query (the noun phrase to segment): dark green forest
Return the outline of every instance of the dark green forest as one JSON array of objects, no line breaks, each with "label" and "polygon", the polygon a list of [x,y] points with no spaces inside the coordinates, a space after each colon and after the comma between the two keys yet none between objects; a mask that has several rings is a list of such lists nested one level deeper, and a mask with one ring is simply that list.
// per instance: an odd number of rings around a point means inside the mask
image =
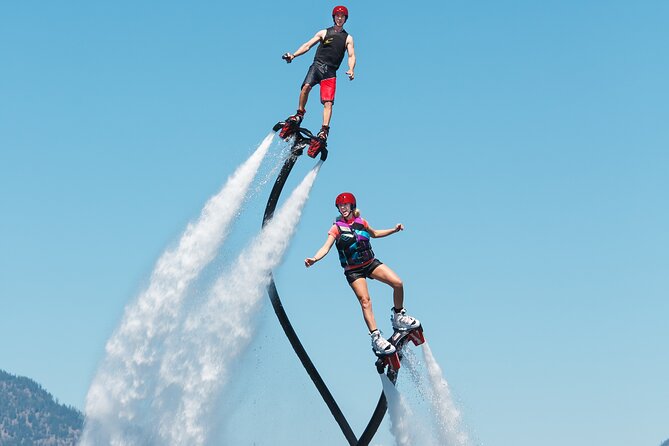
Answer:
[{"label": "dark green forest", "polygon": [[57,400],[37,383],[30,378],[15,376],[0,369],[0,446],[56,446],[75,445],[80,437],[83,425],[83,414],[75,408],[59,404]]}]

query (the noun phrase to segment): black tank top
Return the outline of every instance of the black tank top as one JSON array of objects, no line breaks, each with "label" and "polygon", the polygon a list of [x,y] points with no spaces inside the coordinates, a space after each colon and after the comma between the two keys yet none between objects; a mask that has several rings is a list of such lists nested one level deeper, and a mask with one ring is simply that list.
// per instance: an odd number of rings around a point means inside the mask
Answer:
[{"label": "black tank top", "polygon": [[324,39],[320,44],[315,54],[314,61],[322,63],[336,70],[338,69],[343,59],[346,48],[346,41],[349,34],[343,29],[339,32],[334,32],[334,27],[331,27],[326,30],[326,34]]}]

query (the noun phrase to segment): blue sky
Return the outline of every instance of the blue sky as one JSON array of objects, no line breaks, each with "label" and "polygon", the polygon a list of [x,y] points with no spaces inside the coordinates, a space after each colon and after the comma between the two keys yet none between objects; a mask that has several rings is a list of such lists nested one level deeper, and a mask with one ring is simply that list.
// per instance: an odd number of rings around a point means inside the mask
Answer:
[{"label": "blue sky", "polygon": [[[333,254],[308,272],[301,262],[321,245],[335,213],[333,197],[344,189],[355,192],[364,215],[376,229],[404,222],[406,232],[374,242],[376,254],[405,280],[408,309],[423,321],[430,345],[460,403],[469,428],[482,445],[656,445],[669,436],[669,358],[666,354],[669,286],[668,135],[669,101],[666,20],[669,4],[658,2],[450,2],[347,4],[351,14],[347,29],[355,38],[358,63],[353,83],[340,76],[330,139],[330,156],[320,173],[291,248],[275,277],[294,323],[345,406],[354,411],[357,396],[372,403],[381,387],[371,366],[365,327]],[[38,380],[61,401],[80,408],[107,341],[125,308],[146,284],[154,263],[277,121],[295,110],[298,90],[314,51],[286,65],[280,58],[329,24],[332,1],[285,7],[265,0],[224,6],[215,2],[137,2],[48,4],[27,1],[5,5],[0,16],[0,51],[3,61],[0,89],[0,317],[0,368]],[[375,285],[371,290],[377,316],[386,331],[390,292]],[[315,94],[307,106],[306,126],[317,129],[321,110]],[[279,366],[301,376],[288,349]],[[319,405],[307,381],[302,394],[315,408]],[[344,326],[346,345],[332,344],[337,328]],[[296,179],[314,164],[305,158],[296,166]],[[332,353],[317,351],[325,343],[346,366],[334,367]],[[263,330],[278,335],[270,316]],[[260,222],[248,208],[249,227]],[[275,349],[286,347],[268,334]]]}]

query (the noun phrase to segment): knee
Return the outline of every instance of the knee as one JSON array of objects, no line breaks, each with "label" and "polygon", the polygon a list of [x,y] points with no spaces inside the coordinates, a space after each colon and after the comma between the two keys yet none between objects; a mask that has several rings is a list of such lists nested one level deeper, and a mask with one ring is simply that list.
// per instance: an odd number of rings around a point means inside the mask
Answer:
[{"label": "knee", "polygon": [[333,106],[333,102],[331,101],[327,101],[323,103],[325,109],[327,109],[331,110]]},{"label": "knee", "polygon": [[304,84],[306,85],[303,85],[302,90],[303,93],[308,94],[310,91],[312,87],[308,84]]},{"label": "knee", "polygon": [[367,309],[371,308],[371,298],[368,296],[363,296],[359,298],[359,302],[363,310],[367,310]]},{"label": "knee", "polygon": [[391,285],[394,290],[403,291],[403,283],[401,279],[399,278],[396,279],[396,280],[391,283]]}]

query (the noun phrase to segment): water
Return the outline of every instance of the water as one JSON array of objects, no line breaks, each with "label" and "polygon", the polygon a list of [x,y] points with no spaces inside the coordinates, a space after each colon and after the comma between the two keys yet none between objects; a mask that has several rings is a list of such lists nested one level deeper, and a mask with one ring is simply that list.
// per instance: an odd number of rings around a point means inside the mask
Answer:
[{"label": "water", "polygon": [[279,264],[296,229],[302,210],[321,164],[320,163],[309,172],[262,231],[240,254],[233,267],[219,278],[212,287],[204,304],[187,316],[179,336],[171,339],[166,348],[160,373],[160,385],[156,395],[160,403],[159,435],[166,445],[205,445],[211,432],[215,410],[240,355],[245,352],[257,328],[257,314],[264,298],[272,269]]},{"label": "water", "polygon": [[[254,193],[251,188],[274,137],[270,133],[249,158],[229,178],[223,188],[206,203],[198,219],[187,226],[175,249],[166,251],[157,262],[148,286],[127,308],[121,323],[106,345],[106,355],[90,387],[86,404],[86,423],[80,444],[84,446],[105,444],[122,446],[169,445],[203,446],[216,443],[214,427],[232,377],[245,371],[239,369],[240,359],[254,337],[271,272],[282,260],[322,163],[317,163],[274,214],[274,218],[231,259],[230,264],[203,293],[193,289],[193,285],[219,253],[246,199]],[[413,349],[407,348],[397,388],[382,374],[381,381],[388,403],[388,425],[397,446],[419,444],[453,446],[470,446],[472,442],[463,426],[461,414],[453,400],[449,386],[427,343],[422,345],[423,363],[418,359]]]},{"label": "water", "polygon": [[[389,412],[391,416],[391,429],[396,439],[398,446],[402,444],[402,435],[409,435],[413,444],[419,444],[449,446],[472,446],[473,444],[463,422],[462,415],[455,402],[448,383],[427,342],[422,345],[423,361],[419,359],[411,345],[405,346],[404,355],[397,385],[402,393],[401,399],[390,404],[390,400],[397,397],[384,389],[389,400]],[[399,426],[409,425],[409,433],[395,432],[395,424]],[[396,422],[393,411],[397,411],[404,419]],[[414,413],[402,407],[402,404],[414,409]]]},{"label": "water", "polygon": [[[211,289],[203,307],[195,309],[183,305],[190,292],[189,288],[205,267],[214,259],[230,230],[273,139],[271,132],[250,157],[231,175],[222,189],[206,203],[198,219],[188,226],[175,249],[166,251],[157,262],[148,286],[126,310],[121,323],[106,345],[106,355],[89,389],[86,404],[86,423],[80,445],[203,444],[206,436],[203,426],[192,421],[194,412],[205,419],[212,407],[211,398],[215,393],[210,384],[205,396],[194,391],[196,385],[225,382],[227,367],[220,364],[222,348],[229,348],[237,355],[243,348],[244,343],[252,334],[249,323],[227,328],[223,314],[231,314],[237,318],[251,318],[267,283],[271,269],[280,262],[321,164],[317,165],[291,195],[272,221],[240,255],[233,270],[219,278]],[[169,424],[176,406],[190,424],[183,439],[171,430]],[[174,374],[171,365],[186,354],[180,343],[189,346],[188,356]],[[220,333],[226,333],[225,343],[219,343]]]}]

